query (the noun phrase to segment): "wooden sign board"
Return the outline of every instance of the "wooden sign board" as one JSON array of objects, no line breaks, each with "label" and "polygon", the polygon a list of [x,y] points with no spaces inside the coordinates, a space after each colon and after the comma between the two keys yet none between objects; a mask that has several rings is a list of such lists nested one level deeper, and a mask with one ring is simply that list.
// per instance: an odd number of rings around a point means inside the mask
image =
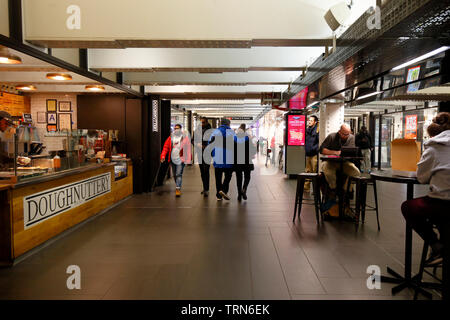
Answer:
[{"label": "wooden sign board", "polygon": [[12,116],[21,116],[25,113],[31,113],[31,105],[29,97],[12,94],[4,92],[0,92],[0,110],[8,112]]}]

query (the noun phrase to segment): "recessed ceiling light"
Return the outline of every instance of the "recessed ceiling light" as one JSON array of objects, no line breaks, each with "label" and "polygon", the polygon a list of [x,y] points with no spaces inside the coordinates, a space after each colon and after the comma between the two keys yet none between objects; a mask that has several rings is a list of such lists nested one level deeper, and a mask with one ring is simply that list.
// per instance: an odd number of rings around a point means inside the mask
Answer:
[{"label": "recessed ceiling light", "polygon": [[46,78],[53,80],[62,81],[68,80],[72,80],[72,76],[70,74],[60,73],[48,73],[46,76]]},{"label": "recessed ceiling light", "polygon": [[19,85],[15,87],[17,90],[26,91],[34,91],[38,89],[33,85]]},{"label": "recessed ceiling light", "polygon": [[100,85],[86,85],[85,88],[87,90],[97,92],[101,91],[105,91],[105,87]]},{"label": "recessed ceiling light", "polygon": [[22,62],[21,58],[17,56],[12,54],[6,47],[1,47],[0,50],[0,64],[21,64]]}]

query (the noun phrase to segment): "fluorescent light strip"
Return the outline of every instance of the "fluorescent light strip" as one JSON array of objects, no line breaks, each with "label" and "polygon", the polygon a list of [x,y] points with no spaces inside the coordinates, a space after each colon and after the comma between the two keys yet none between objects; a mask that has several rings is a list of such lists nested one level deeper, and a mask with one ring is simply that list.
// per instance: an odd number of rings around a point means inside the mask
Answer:
[{"label": "fluorescent light strip", "polygon": [[426,59],[436,55],[450,49],[450,47],[448,46],[444,46],[440,48],[426,54],[414,59],[409,61],[394,68],[390,71],[396,71],[411,65]]},{"label": "fluorescent light strip", "polygon": [[373,96],[377,95],[383,92],[381,91],[376,91],[378,92],[371,93],[357,98],[356,100],[359,100],[367,98]]}]

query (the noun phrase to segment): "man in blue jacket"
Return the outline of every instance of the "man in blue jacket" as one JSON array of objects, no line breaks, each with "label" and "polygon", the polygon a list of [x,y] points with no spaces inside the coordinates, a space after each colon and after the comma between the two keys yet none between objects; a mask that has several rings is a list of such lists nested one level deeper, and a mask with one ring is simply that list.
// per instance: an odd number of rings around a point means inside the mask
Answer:
[{"label": "man in blue jacket", "polygon": [[212,148],[212,156],[214,161],[213,163],[215,171],[216,189],[216,197],[219,202],[221,199],[230,200],[230,197],[228,196],[229,186],[232,176],[234,161],[234,141],[235,133],[230,127],[230,120],[223,118],[220,123],[220,127],[215,130],[212,134],[209,141],[210,144],[208,149]]},{"label": "man in blue jacket", "polygon": [[[318,155],[319,145],[319,137],[318,122],[318,118],[314,115],[309,117],[308,122],[308,126],[306,130],[305,153],[306,151],[306,165],[305,172],[309,173],[313,172],[317,172]],[[309,193],[310,191],[310,181],[306,181],[304,189],[304,192]]]}]

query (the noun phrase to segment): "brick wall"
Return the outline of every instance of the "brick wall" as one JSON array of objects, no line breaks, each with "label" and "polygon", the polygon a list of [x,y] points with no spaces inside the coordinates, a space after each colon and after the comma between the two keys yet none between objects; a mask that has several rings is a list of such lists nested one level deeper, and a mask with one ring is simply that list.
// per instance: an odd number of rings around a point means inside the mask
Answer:
[{"label": "brick wall", "polygon": [[[64,149],[63,146],[64,137],[46,137],[47,131],[47,123],[38,123],[37,121],[38,117],[37,112],[47,112],[46,105],[46,99],[56,99],[58,105],[60,101],[70,101],[72,110],[72,129],[77,129],[77,94],[30,94],[31,100],[31,110],[33,121],[38,129],[39,137],[46,147],[42,154],[46,154],[50,151],[60,150]],[[57,113],[59,113],[59,109],[57,109]]]}]

